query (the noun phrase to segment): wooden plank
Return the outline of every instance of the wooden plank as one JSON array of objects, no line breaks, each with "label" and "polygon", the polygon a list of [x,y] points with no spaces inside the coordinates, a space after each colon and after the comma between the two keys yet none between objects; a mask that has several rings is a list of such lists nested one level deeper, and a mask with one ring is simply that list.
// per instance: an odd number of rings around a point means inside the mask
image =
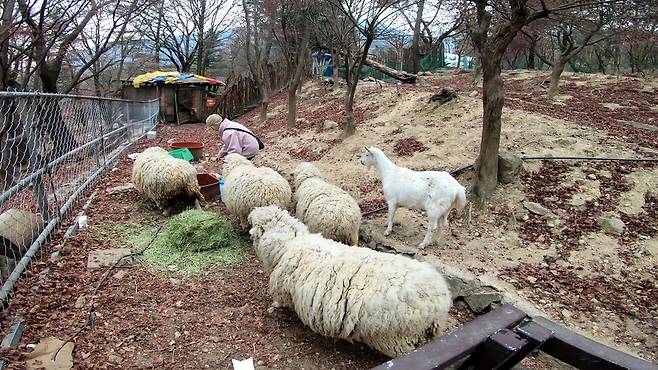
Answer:
[{"label": "wooden plank", "polygon": [[522,321],[527,316],[524,312],[510,305],[506,304],[493,311],[479,317],[467,324],[403,356],[389,361],[372,369],[375,370],[428,370],[443,369],[470,354],[493,333],[501,329],[511,327]]},{"label": "wooden plank", "polygon": [[548,340],[539,348],[544,352],[568,364],[578,368],[586,370],[591,369],[604,370],[611,369],[658,370],[658,366],[625,353],[606,346],[576,333],[547,319],[542,317],[538,317],[533,320],[538,324],[554,333],[552,337]]}]

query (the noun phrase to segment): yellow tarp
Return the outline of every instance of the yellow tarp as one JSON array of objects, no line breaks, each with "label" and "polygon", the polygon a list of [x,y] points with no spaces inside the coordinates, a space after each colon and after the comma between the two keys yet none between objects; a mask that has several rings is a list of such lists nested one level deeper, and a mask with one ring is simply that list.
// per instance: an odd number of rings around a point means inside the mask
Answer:
[{"label": "yellow tarp", "polygon": [[218,84],[225,85],[222,81],[213,78],[187,73],[160,71],[156,71],[154,72],[146,73],[135,77],[132,83],[135,88],[138,88],[148,82],[164,82],[164,84],[170,84],[180,80],[192,83],[200,83]]},{"label": "yellow tarp", "polygon": [[164,76],[170,76],[165,79],[165,83],[170,83],[178,79],[176,76],[180,75],[180,73],[174,71],[170,72],[160,71],[156,71],[154,72],[146,73],[135,77],[132,83],[135,88],[139,88],[142,84],[154,78]]}]

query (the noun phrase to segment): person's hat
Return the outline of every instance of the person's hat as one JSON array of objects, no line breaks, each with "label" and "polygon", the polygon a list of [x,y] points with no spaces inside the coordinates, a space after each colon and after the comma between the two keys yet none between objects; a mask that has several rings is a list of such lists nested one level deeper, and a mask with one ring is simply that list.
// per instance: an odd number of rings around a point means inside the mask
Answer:
[{"label": "person's hat", "polygon": [[211,128],[211,129],[216,130],[218,129],[220,124],[223,120],[223,119],[220,115],[216,114],[212,114],[207,117],[206,121],[206,125]]}]

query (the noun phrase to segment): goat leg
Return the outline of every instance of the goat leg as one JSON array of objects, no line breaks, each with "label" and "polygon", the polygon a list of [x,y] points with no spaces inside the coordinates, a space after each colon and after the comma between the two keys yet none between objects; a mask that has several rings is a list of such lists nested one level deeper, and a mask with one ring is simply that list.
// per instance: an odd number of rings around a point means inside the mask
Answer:
[{"label": "goat leg", "polygon": [[432,240],[435,233],[438,227],[438,222],[437,218],[430,218],[429,221],[428,228],[425,236],[423,240],[419,246],[420,249],[424,249],[432,243]]},{"label": "goat leg", "polygon": [[385,236],[389,236],[392,232],[394,219],[397,208],[397,203],[394,201],[389,201],[388,204],[388,221],[387,228],[385,232]]}]

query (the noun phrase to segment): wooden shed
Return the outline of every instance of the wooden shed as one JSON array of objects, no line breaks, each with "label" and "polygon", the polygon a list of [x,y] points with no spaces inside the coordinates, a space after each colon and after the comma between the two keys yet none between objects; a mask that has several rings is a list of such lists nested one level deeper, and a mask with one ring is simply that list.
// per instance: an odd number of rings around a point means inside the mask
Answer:
[{"label": "wooden shed", "polygon": [[203,122],[215,107],[217,101],[216,97],[219,89],[225,86],[222,81],[207,77],[197,75],[174,72],[165,72],[157,71],[138,76],[133,79],[125,81],[122,90],[122,98],[134,100],[148,100],[160,97],[160,115],[165,122],[178,124]]}]

